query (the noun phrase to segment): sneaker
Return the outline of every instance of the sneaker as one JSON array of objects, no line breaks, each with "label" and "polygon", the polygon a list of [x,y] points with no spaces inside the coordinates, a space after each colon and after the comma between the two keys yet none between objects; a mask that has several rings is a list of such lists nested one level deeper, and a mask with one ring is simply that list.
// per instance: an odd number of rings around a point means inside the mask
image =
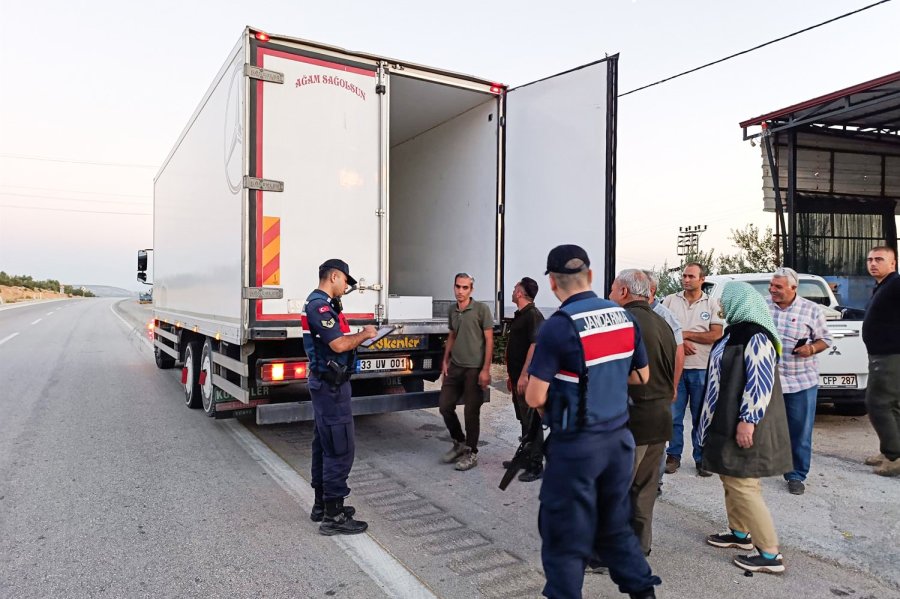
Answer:
[{"label": "sneaker", "polygon": [[674,474],[679,468],[681,463],[679,458],[667,454],[665,465],[665,474]]},{"label": "sneaker", "polygon": [[527,470],[518,476],[518,480],[522,482],[532,482],[541,479],[543,474],[543,466],[538,468],[532,469]]},{"label": "sneaker", "polygon": [[805,486],[803,482],[799,480],[787,480],[787,487],[790,494],[797,495],[803,495],[805,491]]},{"label": "sneaker", "polygon": [[869,456],[864,460],[864,464],[870,466],[879,466],[887,459],[883,454],[879,453],[880,454]]},{"label": "sneaker", "polygon": [[709,545],[721,548],[737,548],[747,550],[755,549],[749,534],[745,537],[741,538],[734,534],[734,531],[729,528],[720,533],[708,536],[706,540]]},{"label": "sneaker", "polygon": [[326,536],[330,536],[344,534],[348,535],[364,533],[368,527],[367,523],[363,521],[355,520],[344,511],[333,517],[325,516],[323,521],[319,528],[319,533]]},{"label": "sneaker", "polygon": [[706,470],[701,468],[702,467],[697,467],[697,475],[701,477],[710,477],[713,475],[712,472]]},{"label": "sneaker", "polygon": [[874,469],[874,473],[881,476],[892,477],[900,475],[900,457],[892,460],[886,458],[881,464]]},{"label": "sneaker", "polygon": [[459,471],[465,471],[474,468],[477,464],[477,453],[472,452],[470,448],[466,447],[460,458],[456,461],[455,469]]},{"label": "sneaker", "polygon": [[[314,522],[322,522],[324,518],[325,512],[324,504],[319,504],[315,503],[310,514],[310,519]],[[351,506],[344,506],[343,511],[347,516],[352,517],[356,512],[355,508]]]},{"label": "sneaker", "polygon": [[784,572],[785,569],[783,561],[783,557],[780,553],[771,559],[764,557],[758,549],[754,548],[752,552],[745,556],[736,556],[734,559],[734,564],[743,569],[752,572],[770,573],[775,574]]},{"label": "sneaker", "polygon": [[454,441],[453,447],[448,451],[441,457],[441,462],[447,464],[455,462],[465,451],[467,449],[464,443]]}]

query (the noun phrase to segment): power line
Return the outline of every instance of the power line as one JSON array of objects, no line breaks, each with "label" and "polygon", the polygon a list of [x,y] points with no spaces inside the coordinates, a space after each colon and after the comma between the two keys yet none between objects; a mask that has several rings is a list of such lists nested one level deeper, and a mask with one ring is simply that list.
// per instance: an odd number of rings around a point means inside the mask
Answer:
[{"label": "power line", "polygon": [[881,0],[874,3],[800,30],[725,57],[691,69],[652,83],[642,86],[619,95],[620,98],[628,95],[672,80],[731,59],[751,52],[784,40],[856,14],[885,3],[892,0]]},{"label": "power line", "polygon": [[19,197],[23,197],[49,200],[56,201],[67,201],[93,203],[105,203],[122,204],[134,206],[149,207],[151,203],[147,202],[121,201],[111,200],[84,199],[80,198],[71,198],[56,196],[51,196],[32,194],[20,194],[16,193],[0,192],[0,196]]},{"label": "power line", "polygon": [[129,168],[148,168],[157,169],[160,165],[154,165],[131,163],[104,162],[67,159],[11,154],[0,153],[0,158],[6,158],[22,160],[28,160],[54,162],[60,163],[79,164],[97,166],[105,166]]},{"label": "power line", "polygon": [[144,195],[120,193],[97,192],[93,191],[72,190],[55,188],[48,188],[31,186],[11,185],[0,185],[2,187],[43,191],[47,191],[65,193],[72,193],[120,197],[131,197],[145,199],[152,199],[152,195]]},{"label": "power line", "polygon": [[152,216],[152,213],[122,212],[105,211],[83,210],[39,207],[18,205],[0,204],[0,208],[7,208],[33,210],[69,212],[96,214],[125,215],[136,216]]}]

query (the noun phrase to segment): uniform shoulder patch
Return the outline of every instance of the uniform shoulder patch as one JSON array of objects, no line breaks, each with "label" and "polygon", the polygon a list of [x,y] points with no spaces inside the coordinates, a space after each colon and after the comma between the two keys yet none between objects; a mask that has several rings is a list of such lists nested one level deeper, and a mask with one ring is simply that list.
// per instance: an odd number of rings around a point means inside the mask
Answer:
[{"label": "uniform shoulder patch", "polygon": [[330,306],[326,304],[318,308],[318,312],[321,313],[325,313],[329,312],[331,308]]},{"label": "uniform shoulder patch", "polygon": [[328,328],[328,329],[332,328],[335,324],[335,320],[336,319],[332,318],[331,319],[325,320],[321,322],[321,324],[324,328]]}]

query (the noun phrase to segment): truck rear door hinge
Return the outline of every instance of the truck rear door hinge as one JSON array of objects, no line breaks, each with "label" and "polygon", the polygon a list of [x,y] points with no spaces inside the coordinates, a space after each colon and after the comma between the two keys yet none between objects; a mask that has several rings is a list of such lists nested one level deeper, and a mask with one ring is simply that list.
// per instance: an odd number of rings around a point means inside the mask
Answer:
[{"label": "truck rear door hinge", "polygon": [[383,84],[377,84],[375,90],[377,95],[382,95],[386,93],[386,86]]},{"label": "truck rear door hinge", "polygon": [[499,119],[499,124],[501,127],[505,127],[506,125],[506,118],[505,116],[501,116]]},{"label": "truck rear door hinge", "polygon": [[246,77],[272,83],[283,84],[284,82],[284,74],[276,71],[266,69],[248,64],[244,64],[243,72]]},{"label": "truck rear door hinge", "polygon": [[284,192],[284,183],[281,181],[245,176],[243,178],[243,188],[247,189],[272,192]]},{"label": "truck rear door hinge", "polygon": [[257,300],[276,299],[283,299],[283,288],[265,287],[244,287],[242,290],[242,299],[253,299]]}]

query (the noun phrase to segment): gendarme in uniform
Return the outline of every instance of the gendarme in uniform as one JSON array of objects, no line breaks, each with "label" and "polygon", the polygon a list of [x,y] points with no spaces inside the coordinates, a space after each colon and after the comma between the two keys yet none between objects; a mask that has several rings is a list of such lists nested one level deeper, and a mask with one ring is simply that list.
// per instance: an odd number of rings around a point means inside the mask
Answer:
[{"label": "gendarme in uniform", "polygon": [[[309,363],[308,385],[314,414],[315,425],[313,434],[311,464],[311,485],[315,492],[315,503],[311,516],[312,521],[322,521],[319,531],[325,535],[359,533],[366,530],[366,523],[352,519],[355,509],[342,504],[350,492],[347,481],[355,456],[354,424],[352,415],[350,375],[355,366],[355,348],[365,339],[374,336],[374,327],[365,327],[363,332],[351,334],[349,325],[342,311],[340,298],[346,285],[355,285],[357,281],[349,275],[349,266],[341,260],[331,259],[322,264],[319,269],[320,287],[311,292],[306,301],[302,315],[303,343]],[[336,351],[331,344],[343,337],[349,338],[346,351]],[[332,290],[332,296],[324,290],[323,286]]]},{"label": "gendarme in uniform", "polygon": [[655,597],[653,589],[661,580],[653,575],[630,523],[631,509],[629,490],[634,462],[634,439],[628,428],[628,378],[633,369],[646,374],[648,361],[638,328],[624,309],[590,291],[589,257],[581,247],[566,244],[550,251],[547,263],[551,289],[563,302],[559,310],[546,320],[539,333],[529,373],[531,378],[525,395],[529,406],[544,409],[543,423],[552,431],[545,448],[547,460],[540,496],[539,529],[543,541],[542,560],[547,581],[543,595],[557,599],[581,598],[585,566],[594,550],[609,567],[610,575],[621,591],[643,599]]}]

